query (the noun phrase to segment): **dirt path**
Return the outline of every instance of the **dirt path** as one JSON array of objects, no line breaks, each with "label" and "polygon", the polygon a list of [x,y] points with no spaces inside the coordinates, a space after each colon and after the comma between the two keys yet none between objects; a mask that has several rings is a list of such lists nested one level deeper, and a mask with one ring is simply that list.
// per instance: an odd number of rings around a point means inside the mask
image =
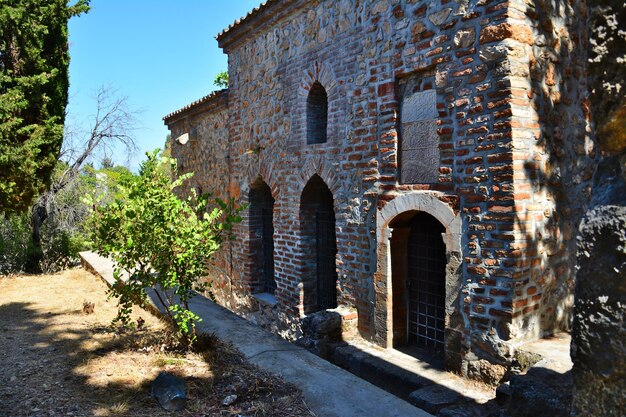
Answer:
[{"label": "dirt path", "polygon": [[[174,414],[163,411],[148,394],[149,383],[164,369],[186,379],[189,400],[186,410],[175,415],[186,416],[311,416],[297,389],[270,375],[265,374],[248,364],[233,349],[218,342],[209,353],[202,354],[179,354],[168,352],[163,336],[167,328],[156,318],[143,310],[135,314],[135,321],[140,315],[145,323],[140,331],[124,333],[110,325],[115,315],[115,300],[106,301],[106,286],[91,274],[81,270],[73,270],[54,275],[0,277],[0,390],[0,417],[32,416],[170,416]],[[222,399],[233,393],[239,398],[229,407],[222,405]],[[83,302],[95,303],[94,314],[83,313]]]}]

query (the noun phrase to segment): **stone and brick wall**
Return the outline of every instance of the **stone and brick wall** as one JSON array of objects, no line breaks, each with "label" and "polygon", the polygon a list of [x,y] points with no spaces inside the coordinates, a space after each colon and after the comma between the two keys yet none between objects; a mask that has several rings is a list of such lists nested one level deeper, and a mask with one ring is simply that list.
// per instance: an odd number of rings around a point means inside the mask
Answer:
[{"label": "stone and brick wall", "polygon": [[[190,144],[173,143],[172,152],[181,162],[181,170],[196,171],[196,185],[248,204],[252,184],[261,180],[270,188],[274,202],[274,266],[277,285],[274,308],[287,323],[305,315],[303,274],[310,259],[301,207],[303,189],[317,174],[332,193],[336,225],[337,303],[357,310],[360,335],[385,347],[393,347],[393,248],[410,212],[425,211],[443,224],[446,250],[445,345],[447,367],[468,373],[468,363],[482,359],[501,364],[510,364],[516,343],[568,328],[570,322],[575,248],[572,235],[581,217],[594,164],[593,143],[589,137],[586,104],[583,3],[539,0],[375,0],[270,1],[217,36],[229,60],[229,88],[164,118],[175,138],[190,131]],[[251,234],[248,217],[235,228],[236,238],[218,261],[217,274],[213,274],[223,304],[243,313],[257,307],[251,294],[259,280],[254,264],[255,234]],[[311,126],[309,96],[312,87],[320,103],[320,85],[326,96],[326,140],[306,140]]]}]

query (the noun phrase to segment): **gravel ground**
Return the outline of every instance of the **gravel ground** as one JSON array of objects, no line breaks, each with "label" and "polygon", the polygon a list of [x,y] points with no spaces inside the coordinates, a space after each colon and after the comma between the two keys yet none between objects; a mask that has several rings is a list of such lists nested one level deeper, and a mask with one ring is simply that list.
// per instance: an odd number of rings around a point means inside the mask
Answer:
[{"label": "gravel ground", "polygon": [[[89,273],[78,269],[51,275],[0,277],[0,381],[0,417],[87,416],[170,416],[174,414],[164,411],[149,395],[149,383],[162,371],[168,371],[184,379],[186,383],[188,402],[185,410],[174,415],[181,416],[254,416],[299,417],[312,415],[297,388],[248,364],[235,349],[213,338],[207,338],[206,348],[199,354],[172,350],[167,326],[146,311],[135,311],[133,318],[143,323],[140,329],[131,331],[112,326],[111,322],[117,312],[115,300],[107,301],[105,284]],[[236,394],[237,399],[228,406],[223,405],[223,399]],[[84,303],[94,303],[93,313],[84,312]]]}]

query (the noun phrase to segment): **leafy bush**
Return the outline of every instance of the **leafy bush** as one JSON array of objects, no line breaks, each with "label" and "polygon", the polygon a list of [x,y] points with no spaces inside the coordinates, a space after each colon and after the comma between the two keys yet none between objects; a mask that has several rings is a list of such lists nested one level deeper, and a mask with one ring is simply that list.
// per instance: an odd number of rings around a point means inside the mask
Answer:
[{"label": "leafy bush", "polygon": [[30,252],[33,250],[30,238],[30,228],[27,214],[17,214],[9,216],[0,215],[0,274],[7,274],[26,270]]},{"label": "leafy bush", "polygon": [[[88,165],[76,177],[60,190],[47,192],[38,197],[39,209],[44,208],[45,214],[38,222],[39,245],[33,245],[33,229],[34,207],[24,214],[0,215],[0,274],[26,272],[54,272],[77,264],[79,260],[78,253],[91,248],[88,220],[92,213],[92,205],[104,205],[116,199],[120,201],[124,198],[119,187],[126,187],[137,178],[125,167],[116,166],[97,170]],[[57,165],[53,177],[54,184],[58,183],[67,167],[67,163],[60,161]]]},{"label": "leafy bush", "polygon": [[[114,275],[116,282],[111,291],[111,296],[118,298],[118,315],[116,320],[124,324],[130,324],[130,315],[133,305],[145,306],[148,300],[146,290],[152,288],[162,309],[175,326],[183,343],[190,346],[196,338],[195,324],[201,319],[189,308],[189,300],[199,291],[206,290],[206,284],[200,284],[199,279],[205,272],[205,264],[213,253],[217,251],[234,222],[242,221],[232,200],[228,204],[218,199],[214,208],[208,209],[210,195],[197,196],[192,190],[191,195],[184,199],[179,198],[175,192],[192,174],[183,175],[172,182],[167,172],[177,172],[175,159],[160,156],[155,152],[147,155],[148,159],[142,164],[139,178],[127,188],[123,199],[97,209],[94,215],[94,226],[93,240],[98,253],[112,258],[115,262]],[[167,165],[171,170],[164,169]]]}]

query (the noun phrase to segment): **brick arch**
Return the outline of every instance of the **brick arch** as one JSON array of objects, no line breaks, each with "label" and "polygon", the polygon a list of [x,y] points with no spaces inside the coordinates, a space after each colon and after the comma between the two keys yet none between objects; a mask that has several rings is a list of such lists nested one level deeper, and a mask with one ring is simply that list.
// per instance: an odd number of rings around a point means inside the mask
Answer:
[{"label": "brick arch", "polygon": [[300,97],[306,99],[308,96],[311,88],[316,81],[322,85],[326,91],[330,101],[330,97],[338,93],[336,77],[332,68],[324,63],[316,61],[312,64],[310,68],[304,71],[299,84],[298,93]]},{"label": "brick arch", "polygon": [[277,200],[280,193],[280,189],[278,186],[273,174],[274,170],[274,163],[272,162],[261,159],[258,164],[247,164],[245,172],[244,181],[241,187],[242,196],[247,196],[250,190],[251,185],[258,179],[261,178],[270,188],[272,193],[272,197]]},{"label": "brick arch", "polygon": [[314,156],[307,159],[297,176],[298,188],[301,192],[313,175],[317,174],[325,183],[332,193],[336,202],[337,198],[337,195],[341,187],[341,182],[334,168],[330,165],[322,158],[318,156]]},{"label": "brick arch", "polygon": [[377,237],[379,242],[386,238],[388,239],[389,225],[396,216],[408,211],[419,211],[427,213],[436,218],[446,229],[444,240],[448,252],[455,253],[461,253],[461,216],[454,213],[453,209],[447,204],[438,199],[436,194],[430,193],[425,193],[416,192],[399,196],[385,205],[377,214]]},{"label": "brick arch", "polygon": [[455,213],[451,207],[439,199],[440,194],[429,192],[413,192],[396,197],[377,212],[377,269],[372,287],[374,298],[374,312],[376,327],[374,331],[377,343],[389,348],[393,347],[393,290],[392,259],[391,254],[392,222],[410,214],[420,212],[427,213],[441,223],[445,230],[442,236],[446,249],[446,258],[445,285],[446,289],[445,302],[446,318],[445,355],[444,359],[447,368],[454,370],[460,368],[461,358],[460,345],[467,318],[461,308],[462,270],[461,271],[462,255],[461,243],[462,223],[461,215]]}]

